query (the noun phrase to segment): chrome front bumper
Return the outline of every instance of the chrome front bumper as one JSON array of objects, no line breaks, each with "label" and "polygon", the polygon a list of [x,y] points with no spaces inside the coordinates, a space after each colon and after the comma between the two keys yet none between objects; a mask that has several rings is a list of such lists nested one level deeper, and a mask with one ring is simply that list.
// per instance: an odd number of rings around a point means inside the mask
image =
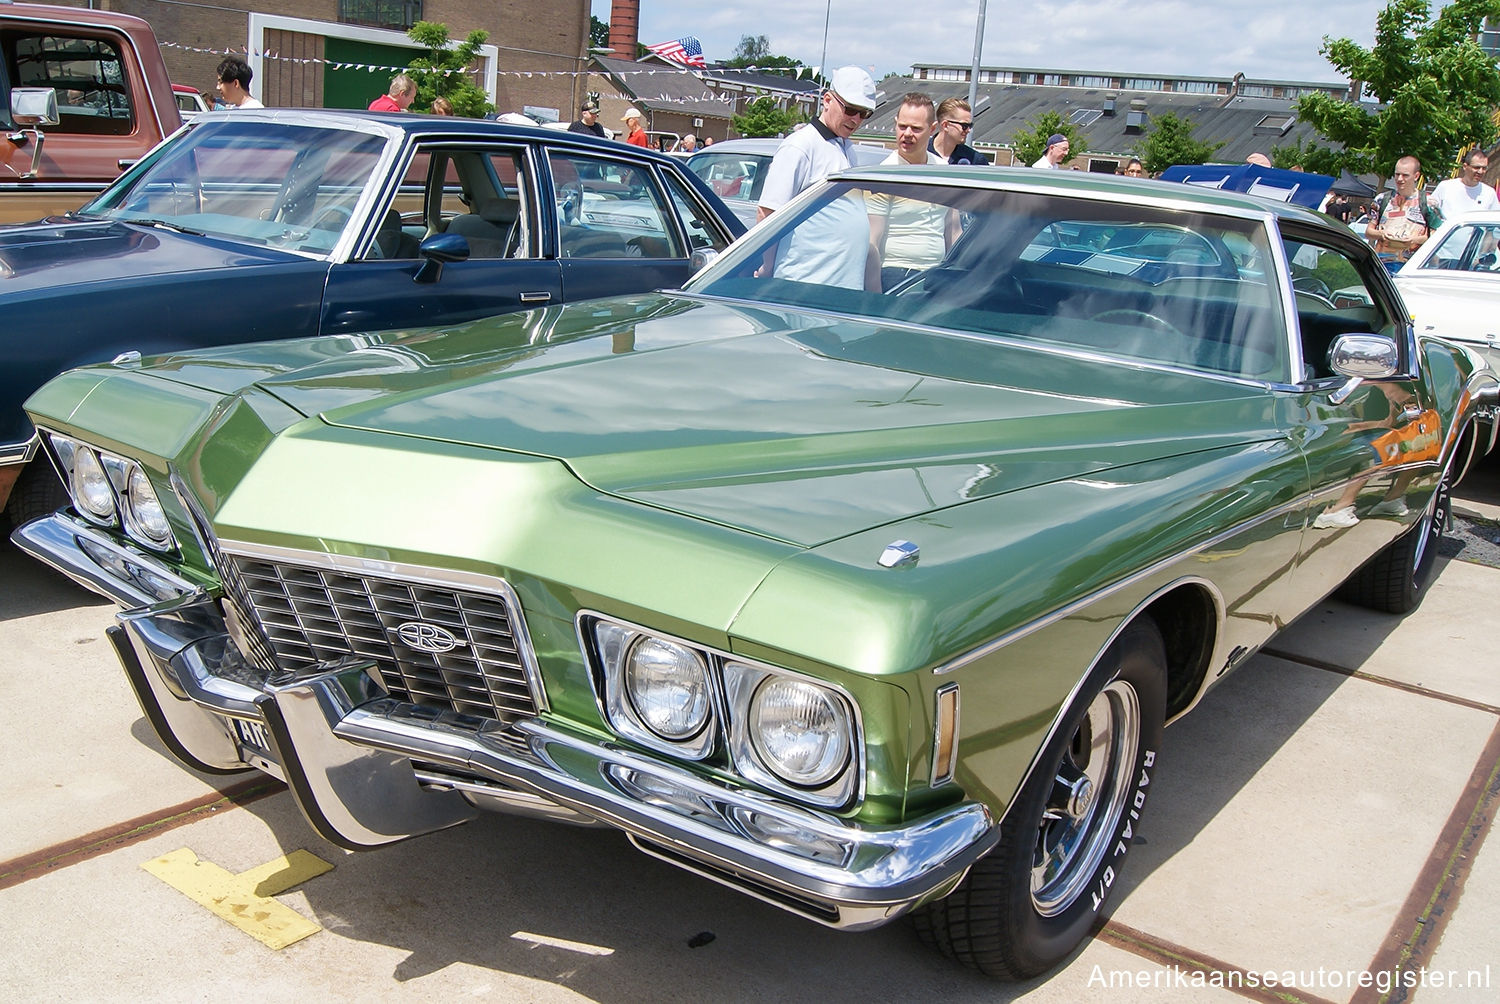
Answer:
[{"label": "chrome front bumper", "polygon": [[[700,777],[675,764],[538,718],[504,727],[393,700],[381,690],[365,664],[351,660],[294,673],[264,672],[244,658],[230,638],[219,602],[173,574],[152,556],[113,544],[106,535],[61,513],[23,526],[12,536],[19,547],[125,607],[109,634],[149,723],[176,758],[199,771],[230,773],[256,767],[285,781],[310,824],[325,838],[349,849],[367,848],[464,822],[476,816],[476,806],[616,826],[647,853],[829,926],[850,929],[874,927],[949,892],[999,837],[994,818],[982,803],[965,803],[900,826],[867,826]],[[182,587],[176,596],[162,597],[174,583]]]}]

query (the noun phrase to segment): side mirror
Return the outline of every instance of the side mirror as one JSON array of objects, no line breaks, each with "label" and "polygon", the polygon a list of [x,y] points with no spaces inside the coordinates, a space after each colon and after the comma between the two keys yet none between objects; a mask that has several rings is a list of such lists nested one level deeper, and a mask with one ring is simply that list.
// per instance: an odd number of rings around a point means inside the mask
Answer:
[{"label": "side mirror", "polygon": [[1364,380],[1385,378],[1397,374],[1399,366],[1399,349],[1395,339],[1386,336],[1369,333],[1349,333],[1338,336],[1330,351],[1330,367],[1337,374],[1349,379],[1329,397],[1332,404],[1341,404]]},{"label": "side mirror", "polygon": [[695,274],[713,263],[719,257],[720,252],[712,248],[699,248],[693,250],[690,256],[690,272]]},{"label": "side mirror", "polygon": [[34,127],[59,125],[60,120],[55,89],[46,87],[23,87],[13,89],[11,93],[11,117],[18,125]]},{"label": "side mirror", "polygon": [[459,234],[435,234],[423,240],[419,246],[418,253],[424,262],[412,278],[419,283],[433,283],[440,279],[445,263],[466,261],[470,256],[470,247],[466,238]]},{"label": "side mirror", "polygon": [[41,127],[58,125],[60,121],[55,89],[42,87],[15,88],[11,92],[10,110],[12,119],[22,129],[8,135],[7,139],[19,146],[28,141],[32,142],[32,161],[30,169],[20,175],[21,181],[38,177],[44,139]]}]

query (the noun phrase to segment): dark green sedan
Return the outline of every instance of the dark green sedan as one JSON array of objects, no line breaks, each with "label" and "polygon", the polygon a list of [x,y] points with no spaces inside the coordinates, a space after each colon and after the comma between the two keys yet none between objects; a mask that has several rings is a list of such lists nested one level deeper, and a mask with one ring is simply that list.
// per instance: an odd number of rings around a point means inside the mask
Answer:
[{"label": "dark green sedan", "polygon": [[272,342],[72,370],[36,392],[27,408],[71,492],[72,507],[18,529],[17,544],[123,607],[111,636],[149,723],[183,764],[217,774],[257,768],[284,780],[315,830],[346,848],[366,848],[463,822],[483,808],[619,827],[643,851],[829,926],[865,929],[908,913],[937,948],[998,978],[1026,978],[1058,965],[1108,912],[1159,770],[1178,770],[1162,730],[1297,616],[1332,592],[1395,613],[1416,605],[1431,575],[1453,485],[1496,439],[1496,376],[1464,347],[1416,337],[1395,288],[1369,249],[1345,229],[1295,207],[1180,185],[1056,172],[872,167],[804,193],[677,290],[584,302],[441,328]]}]

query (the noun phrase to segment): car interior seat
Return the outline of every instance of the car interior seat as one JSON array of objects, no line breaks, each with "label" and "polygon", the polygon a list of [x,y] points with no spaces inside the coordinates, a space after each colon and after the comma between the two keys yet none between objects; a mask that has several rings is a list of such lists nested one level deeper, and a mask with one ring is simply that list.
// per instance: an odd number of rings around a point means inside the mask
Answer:
[{"label": "car interior seat", "polygon": [[380,258],[395,259],[416,258],[418,254],[419,240],[403,230],[400,213],[392,207],[385,213],[375,238],[375,245]]},{"label": "car interior seat", "polygon": [[469,242],[471,256],[477,258],[499,258],[509,256],[514,244],[520,207],[516,200],[495,196],[475,197],[470,206],[470,213],[453,218],[446,227],[446,232],[464,236]]}]

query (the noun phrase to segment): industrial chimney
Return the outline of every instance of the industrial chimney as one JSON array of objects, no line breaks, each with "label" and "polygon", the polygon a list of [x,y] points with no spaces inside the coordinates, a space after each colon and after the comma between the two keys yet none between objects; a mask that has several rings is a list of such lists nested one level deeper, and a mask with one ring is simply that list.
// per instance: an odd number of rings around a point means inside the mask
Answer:
[{"label": "industrial chimney", "polygon": [[638,42],[639,0],[612,0],[610,24],[609,47],[614,50],[612,58],[628,60],[635,60]]}]

